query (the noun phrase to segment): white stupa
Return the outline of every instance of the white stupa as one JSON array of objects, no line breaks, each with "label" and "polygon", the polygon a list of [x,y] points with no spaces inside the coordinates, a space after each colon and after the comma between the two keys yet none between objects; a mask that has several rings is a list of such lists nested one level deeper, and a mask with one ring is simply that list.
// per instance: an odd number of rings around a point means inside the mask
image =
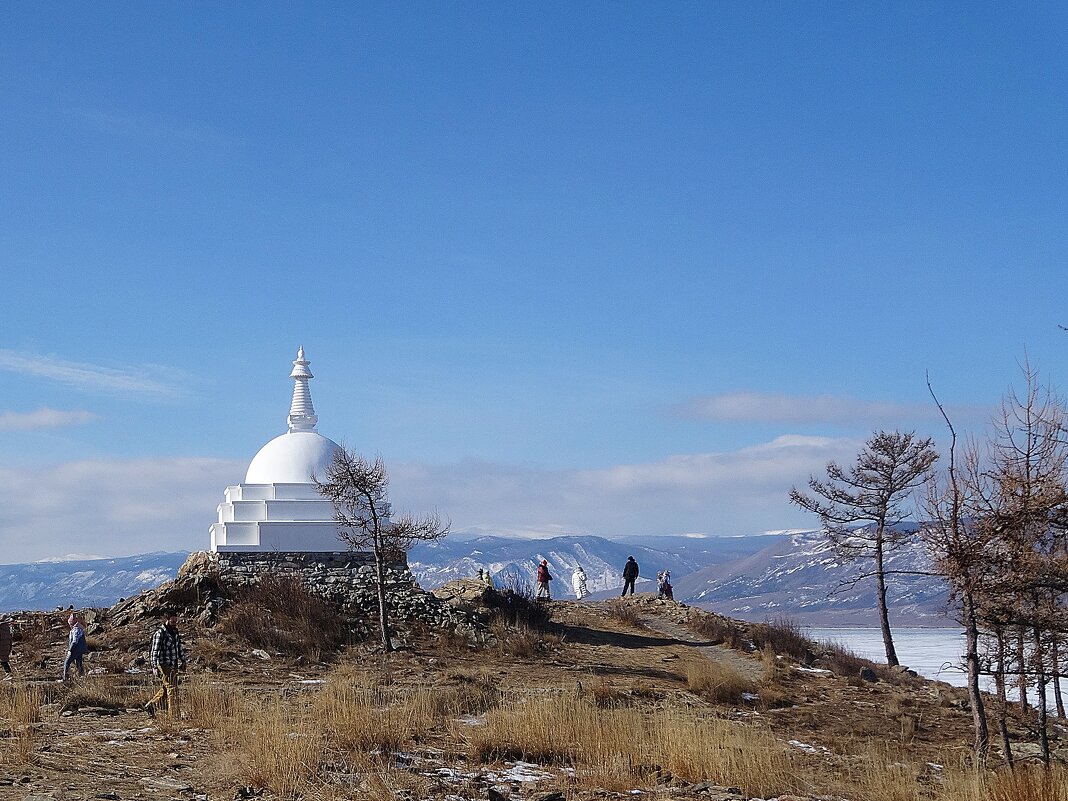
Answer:
[{"label": "white stupa", "polygon": [[290,376],[295,382],[288,420],[288,431],[264,445],[249,464],[244,483],[226,488],[223,502],[218,507],[218,520],[210,527],[211,551],[223,552],[266,551],[277,552],[335,552],[345,550],[344,544],[339,540],[332,505],[319,494],[313,476],[323,478],[339,445],[316,431],[317,419],[310,394],[309,381],[313,377],[301,345]]}]

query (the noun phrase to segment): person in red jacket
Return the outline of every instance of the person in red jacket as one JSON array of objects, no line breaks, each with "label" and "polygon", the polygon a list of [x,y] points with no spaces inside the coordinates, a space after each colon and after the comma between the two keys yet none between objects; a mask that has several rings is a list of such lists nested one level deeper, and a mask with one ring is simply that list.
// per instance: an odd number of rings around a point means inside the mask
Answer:
[{"label": "person in red jacket", "polygon": [[542,559],[537,569],[536,581],[537,587],[535,598],[539,599],[543,598],[547,600],[551,600],[551,595],[549,587],[549,582],[554,578],[550,575],[546,560]]}]

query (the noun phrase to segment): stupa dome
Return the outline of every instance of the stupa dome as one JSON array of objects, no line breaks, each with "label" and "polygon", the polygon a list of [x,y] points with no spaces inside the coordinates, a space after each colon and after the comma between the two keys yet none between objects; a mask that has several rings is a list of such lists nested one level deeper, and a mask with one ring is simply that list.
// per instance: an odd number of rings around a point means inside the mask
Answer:
[{"label": "stupa dome", "polygon": [[314,431],[291,431],[274,438],[261,448],[251,462],[245,477],[245,484],[313,483],[314,479],[324,480],[327,471],[339,446],[331,440]]},{"label": "stupa dome", "polygon": [[292,400],[287,421],[288,431],[270,441],[260,449],[249,465],[244,483],[226,488],[223,503],[218,506],[218,520],[210,526],[211,550],[218,552],[339,552],[345,548],[340,539],[332,503],[320,494],[314,479],[324,480],[339,445],[317,432],[317,420],[308,383],[313,377],[301,346],[290,375],[294,382]]}]

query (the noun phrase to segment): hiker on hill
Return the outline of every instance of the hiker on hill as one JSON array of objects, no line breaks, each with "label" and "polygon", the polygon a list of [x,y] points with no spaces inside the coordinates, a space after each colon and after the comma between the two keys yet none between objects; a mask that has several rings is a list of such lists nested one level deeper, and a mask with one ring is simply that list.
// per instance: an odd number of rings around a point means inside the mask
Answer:
[{"label": "hiker on hill", "polygon": [[658,598],[661,599],[667,597],[671,589],[670,579],[671,575],[669,569],[663,569],[657,573],[656,577],[658,590]]},{"label": "hiker on hill", "polygon": [[158,693],[145,705],[145,709],[153,718],[158,710],[166,710],[171,718],[177,718],[179,714],[178,681],[178,670],[185,670],[187,664],[182,643],[182,638],[177,626],[177,613],[169,610],[165,615],[163,622],[153,635],[150,647],[150,662],[160,679],[162,686]]},{"label": "hiker on hill", "polygon": [[573,573],[572,580],[572,585],[578,600],[581,600],[589,594],[587,587],[587,577],[581,565],[578,565]]},{"label": "hiker on hill", "polygon": [[627,561],[623,569],[622,575],[624,580],[623,590],[620,596],[626,596],[629,587],[630,594],[634,595],[634,590],[635,582],[639,574],[639,566],[633,556],[629,556]]},{"label": "hiker on hill", "polygon": [[551,600],[551,595],[549,587],[549,583],[554,578],[550,575],[546,559],[542,559],[537,569],[536,580],[537,588],[535,598],[539,599],[543,598],[547,600]]},{"label": "hiker on hill", "polygon": [[63,666],[62,681],[68,681],[70,667],[72,663],[76,665],[79,677],[85,675],[83,664],[84,655],[88,652],[88,648],[84,623],[77,613],[72,612],[67,621],[70,628],[68,640],[68,652]]},{"label": "hiker on hill", "polygon": [[11,669],[9,663],[10,655],[12,647],[12,632],[9,618],[5,617],[0,618],[0,665],[7,674],[11,674]]}]

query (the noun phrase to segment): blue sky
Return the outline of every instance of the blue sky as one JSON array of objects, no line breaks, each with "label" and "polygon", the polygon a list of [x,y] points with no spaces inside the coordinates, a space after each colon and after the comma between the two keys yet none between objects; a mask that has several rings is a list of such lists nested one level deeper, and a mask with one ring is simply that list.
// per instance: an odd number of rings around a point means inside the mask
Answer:
[{"label": "blue sky", "polygon": [[9,4],[0,7],[0,480],[0,562],[72,552],[114,554],[203,545],[224,485],[239,481],[252,454],[284,427],[295,347],[304,343],[317,378],[312,386],[322,433],[388,460],[398,507],[436,507],[460,529],[602,533],[742,533],[814,523],[786,503],[786,491],[831,458],[846,459],[873,428],[894,426],[941,434],[926,395],[925,370],[960,420],[977,431],[1028,356],[1055,384],[1064,375],[1068,152],[1067,12],[1062,4],[487,4]]}]

